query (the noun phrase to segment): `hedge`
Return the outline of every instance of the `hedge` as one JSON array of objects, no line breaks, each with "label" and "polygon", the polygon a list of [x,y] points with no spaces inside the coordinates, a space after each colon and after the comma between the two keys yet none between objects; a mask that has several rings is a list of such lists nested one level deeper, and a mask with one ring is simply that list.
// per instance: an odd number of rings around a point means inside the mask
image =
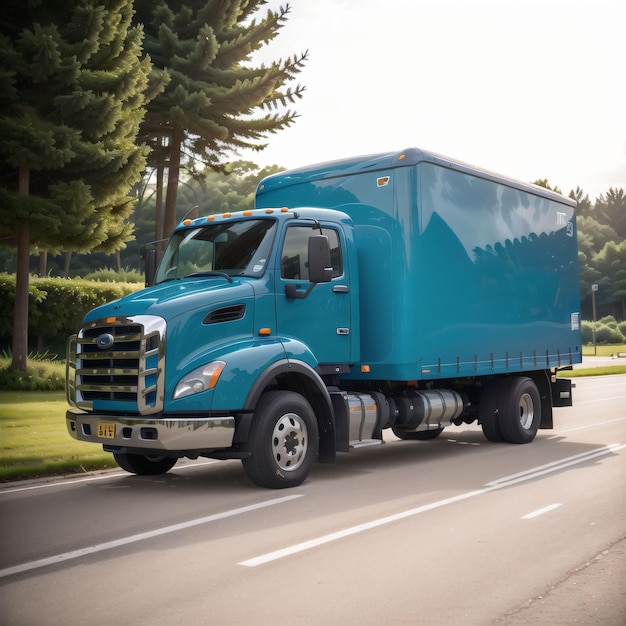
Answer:
[{"label": "hedge", "polygon": [[[90,281],[82,279],[48,278],[30,278],[29,285],[29,341],[33,346],[37,342],[55,345],[63,344],[69,335],[75,333],[85,314],[94,307],[112,301],[139,290],[143,286],[135,283],[106,283]],[[0,345],[10,345],[13,329],[13,314],[15,295],[15,275],[0,274]]]},{"label": "hedge", "polygon": [[[612,316],[608,316],[596,321],[595,327],[595,338],[597,344],[620,344],[626,342],[626,322],[618,323]],[[593,322],[586,320],[582,322],[582,344],[591,344],[593,340]]]}]

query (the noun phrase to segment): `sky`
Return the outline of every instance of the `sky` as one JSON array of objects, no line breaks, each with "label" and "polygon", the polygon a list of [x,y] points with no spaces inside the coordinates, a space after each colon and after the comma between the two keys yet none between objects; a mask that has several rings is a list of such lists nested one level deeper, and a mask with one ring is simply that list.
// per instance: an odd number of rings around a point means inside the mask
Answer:
[{"label": "sky", "polygon": [[[289,18],[276,38],[255,55],[254,62],[268,62],[308,51],[308,62],[295,80],[306,87],[303,98],[290,107],[300,115],[292,126],[267,137],[268,147],[262,152],[241,152],[237,158],[249,159],[262,166],[275,164],[288,168],[358,155],[399,151],[411,147],[428,150],[524,181],[546,179],[565,194],[579,186],[592,200],[612,188],[626,188],[626,0],[291,0]],[[266,7],[275,10],[288,0],[269,0]]]}]

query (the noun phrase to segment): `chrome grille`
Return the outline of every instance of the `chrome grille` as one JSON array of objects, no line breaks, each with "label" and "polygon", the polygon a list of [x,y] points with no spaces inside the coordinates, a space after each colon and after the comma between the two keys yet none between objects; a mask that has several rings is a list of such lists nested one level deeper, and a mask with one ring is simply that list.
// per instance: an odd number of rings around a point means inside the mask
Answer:
[{"label": "chrome grille", "polygon": [[95,403],[102,408],[138,411],[139,415],[160,412],[163,408],[165,320],[154,316],[108,318],[94,321],[82,327],[77,335],[71,337],[68,347],[67,374],[68,402],[80,408],[93,408]]}]

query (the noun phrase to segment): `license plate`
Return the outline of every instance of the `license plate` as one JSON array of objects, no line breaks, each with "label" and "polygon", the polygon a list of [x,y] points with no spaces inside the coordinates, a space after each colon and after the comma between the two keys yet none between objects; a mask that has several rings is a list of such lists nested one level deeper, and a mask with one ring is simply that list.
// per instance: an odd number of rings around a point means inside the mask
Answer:
[{"label": "license plate", "polygon": [[111,438],[111,439],[115,437],[115,423],[97,423],[97,436],[101,438]]}]

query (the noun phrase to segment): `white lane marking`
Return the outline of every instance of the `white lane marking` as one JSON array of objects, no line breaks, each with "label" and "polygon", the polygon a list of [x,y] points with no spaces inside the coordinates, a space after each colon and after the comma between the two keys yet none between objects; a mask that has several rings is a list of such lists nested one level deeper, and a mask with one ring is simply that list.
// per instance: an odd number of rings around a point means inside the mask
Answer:
[{"label": "white lane marking", "polygon": [[52,556],[47,558],[29,562],[0,570],[0,578],[32,570],[78,558],[87,555],[108,550],[133,543],[216,521],[250,512],[286,502],[302,497],[304,494],[295,494],[239,508],[173,525],[168,526],[92,546]]},{"label": "white lane marking", "polygon": [[614,444],[569,457],[510,476],[486,483],[485,488],[476,490],[459,495],[351,527],[310,540],[242,561],[237,564],[247,567],[255,567],[323,545],[353,535],[439,508],[496,490],[552,472],[555,472],[572,465],[582,463],[594,458],[626,448],[626,444]]},{"label": "white lane marking", "polygon": [[498,488],[504,487],[528,480],[584,462],[625,448],[626,444],[610,444],[601,448],[595,449],[540,466],[526,470],[516,474],[507,476],[485,484],[491,486]]},{"label": "white lane marking", "polygon": [[355,526],[311,540],[240,562],[240,566],[253,567],[322,545],[340,539],[422,513],[485,493],[493,489],[487,488],[470,492],[392,515]]},{"label": "white lane marking", "polygon": [[[11,488],[0,490],[0,495],[11,494],[19,492],[49,488],[69,486],[79,483],[96,481],[119,477],[123,476],[127,477],[131,475],[124,471],[118,471],[112,470],[104,475],[90,476],[82,478],[68,476],[61,480],[46,482],[47,483],[21,487]],[[178,466],[168,474],[171,475],[182,470],[195,468],[222,462],[214,459],[206,462],[201,462],[185,465]]]},{"label": "white lane marking", "polygon": [[553,510],[561,506],[561,503],[556,503],[547,506],[527,514],[520,519],[531,519],[537,517]]},{"label": "white lane marking", "polygon": [[[603,422],[591,424],[568,429],[560,430],[559,428],[559,434],[564,433],[577,431],[605,425],[617,422],[626,420],[626,416],[614,419]],[[554,435],[557,436],[559,435]]]},{"label": "white lane marking", "polygon": [[[626,395],[618,395],[620,396],[608,397],[604,397],[598,398],[591,400],[580,400],[576,401],[574,406],[585,404],[592,404],[590,403],[596,404],[602,401],[615,400],[619,399],[626,398]],[[570,407],[565,407],[568,408]]]}]

